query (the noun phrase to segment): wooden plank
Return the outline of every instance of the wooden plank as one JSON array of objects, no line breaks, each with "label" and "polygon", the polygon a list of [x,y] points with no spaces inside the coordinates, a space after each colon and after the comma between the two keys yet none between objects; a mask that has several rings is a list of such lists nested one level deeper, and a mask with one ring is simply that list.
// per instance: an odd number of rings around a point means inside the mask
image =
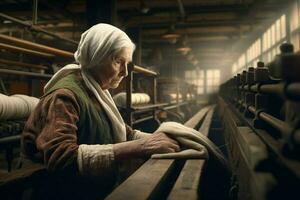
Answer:
[{"label": "wooden plank", "polygon": [[200,111],[187,121],[184,125],[192,128],[196,127],[199,122],[207,113],[211,108],[211,106],[207,106],[203,108]]},{"label": "wooden plank", "polygon": [[50,74],[46,74],[31,72],[22,71],[14,70],[4,69],[0,69],[0,73],[7,74],[17,75],[24,76],[34,77],[44,79],[49,79],[54,75]]},{"label": "wooden plank", "polygon": [[210,109],[205,118],[205,119],[202,124],[199,130],[199,132],[205,135],[206,136],[208,136],[209,130],[211,124],[214,111],[215,106],[213,106],[212,109]]},{"label": "wooden plank", "polygon": [[197,193],[199,185],[200,178],[203,166],[205,162],[205,160],[201,159],[197,159],[193,160],[187,160],[175,184],[169,196],[168,195],[168,199],[189,199],[187,200],[194,199],[198,199],[198,195]]},{"label": "wooden plank", "polygon": [[174,160],[170,159],[158,160],[154,159],[150,159],[144,164],[132,175],[117,188],[108,196],[106,198],[107,200],[140,199],[146,199],[150,197],[156,188],[160,187],[163,181],[166,177],[168,173],[172,170],[172,166],[174,165]]},{"label": "wooden plank", "polygon": [[[198,189],[200,181],[202,170],[205,163],[205,159],[195,159],[193,160],[187,160],[175,184],[168,197],[168,199],[198,199]],[[208,112],[199,130],[204,135],[208,136],[209,130],[211,123],[214,111],[215,106],[210,106],[208,110]]]},{"label": "wooden plank", "polygon": [[156,76],[159,75],[155,72],[145,68],[135,65],[133,67],[133,71],[137,73],[143,73],[145,75],[152,76]]},{"label": "wooden plank", "polygon": [[[55,48],[40,44],[29,41],[14,37],[8,36],[9,35],[0,34],[0,41],[5,43],[10,44],[16,45],[24,48],[46,53],[53,54],[57,56],[69,58],[74,58],[74,54],[71,52],[66,51]],[[30,25],[31,30],[33,26],[34,25]],[[1,14],[0,12],[0,16],[3,16],[2,12]],[[61,37],[58,38],[62,39]],[[11,21],[13,21],[12,19]],[[76,44],[78,44],[77,42]]]},{"label": "wooden plank", "polygon": [[39,56],[49,58],[53,58],[54,56],[53,54],[45,53],[37,51],[24,48],[14,46],[5,44],[4,43],[0,43],[0,49],[3,49],[15,52],[25,53],[31,55]]},{"label": "wooden plank", "polygon": [[47,70],[48,68],[47,66],[39,65],[30,63],[26,63],[10,60],[8,60],[0,59],[0,63],[4,64],[8,66],[22,67],[29,68],[42,69]]}]

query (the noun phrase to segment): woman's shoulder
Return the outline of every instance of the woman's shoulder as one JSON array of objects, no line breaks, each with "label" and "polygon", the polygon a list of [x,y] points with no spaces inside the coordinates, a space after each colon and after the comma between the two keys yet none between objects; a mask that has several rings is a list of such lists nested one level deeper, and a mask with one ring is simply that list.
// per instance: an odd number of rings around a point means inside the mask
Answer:
[{"label": "woman's shoulder", "polygon": [[58,96],[71,97],[76,97],[75,93],[71,90],[67,88],[60,88],[52,92],[53,97],[54,96]]},{"label": "woman's shoulder", "polygon": [[77,103],[77,98],[75,93],[71,90],[67,88],[59,88],[48,94],[43,97],[42,98],[41,100],[47,101],[51,100],[60,99],[67,101],[76,101]]},{"label": "woman's shoulder", "polygon": [[39,103],[43,107],[48,107],[51,105],[55,105],[55,107],[62,107],[60,106],[66,107],[64,106],[70,107],[70,106],[75,108],[79,113],[80,109],[80,104],[78,98],[75,93],[71,90],[65,88],[62,88],[58,89],[49,94],[42,97]]}]

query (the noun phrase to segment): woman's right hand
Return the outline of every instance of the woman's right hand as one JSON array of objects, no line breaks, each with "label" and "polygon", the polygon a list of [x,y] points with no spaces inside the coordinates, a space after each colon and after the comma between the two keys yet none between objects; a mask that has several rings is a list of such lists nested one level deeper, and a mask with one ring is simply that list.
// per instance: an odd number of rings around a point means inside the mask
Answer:
[{"label": "woman's right hand", "polygon": [[122,160],[130,158],[145,157],[149,157],[153,154],[170,153],[176,152],[181,150],[177,141],[167,136],[165,133],[161,132],[157,132],[155,133],[149,135],[149,136],[141,138],[136,140],[118,143],[114,144],[113,147],[115,158],[117,160]]},{"label": "woman's right hand", "polygon": [[145,137],[136,141],[137,142],[139,143],[141,156],[145,156],[148,157],[152,155],[152,154],[171,153],[177,152],[181,150],[177,141],[169,137],[163,132],[157,132],[147,137]]}]

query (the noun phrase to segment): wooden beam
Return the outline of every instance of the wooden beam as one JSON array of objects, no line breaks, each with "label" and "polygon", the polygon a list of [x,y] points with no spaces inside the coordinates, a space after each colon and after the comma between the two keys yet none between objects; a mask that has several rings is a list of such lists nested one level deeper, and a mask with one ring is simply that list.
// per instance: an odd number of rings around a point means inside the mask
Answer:
[{"label": "wooden beam", "polygon": [[0,43],[0,49],[4,49],[10,51],[24,53],[26,54],[38,56],[50,58],[54,58],[54,55],[52,54],[44,53],[36,51],[23,48],[17,47],[11,45],[3,44],[5,43]]},{"label": "wooden beam", "polygon": [[149,199],[156,188],[161,187],[161,184],[167,175],[171,171],[174,166],[174,160],[168,159],[164,160],[160,160],[150,159],[145,163],[132,175],[126,180],[108,196],[104,199],[108,200],[139,199]]},{"label": "wooden beam", "polygon": [[66,51],[58,49],[40,44],[35,43],[25,40],[9,36],[1,34],[0,35],[0,41],[4,41],[4,42],[20,46],[25,48],[32,49],[36,51],[40,51],[45,52],[40,54],[50,53],[50,54],[68,58],[73,58],[73,53]]},{"label": "wooden beam", "polygon": [[51,32],[45,30],[37,26],[33,25],[29,23],[27,23],[21,20],[7,15],[3,13],[0,13],[0,18],[3,18],[9,20],[13,22],[29,28],[30,29],[38,32],[43,33],[50,36],[66,41],[67,41],[73,44],[78,44],[78,42],[70,39],[69,38],[65,38],[61,36]]},{"label": "wooden beam", "polygon": [[176,199],[180,200],[184,199],[189,200],[194,200],[198,199],[198,190],[200,178],[203,166],[204,166],[205,160],[201,159],[196,159],[194,160],[187,160],[175,184],[170,194],[167,199],[171,200],[172,199]]},{"label": "wooden beam", "polygon": [[211,106],[207,106],[207,107],[202,108],[200,111],[191,118],[185,123],[185,126],[192,127],[190,128],[196,127],[199,122],[199,119],[203,119],[204,117],[211,108]]},{"label": "wooden beam", "polygon": [[7,74],[16,75],[25,76],[37,78],[42,79],[49,79],[53,76],[50,74],[43,74],[39,73],[29,72],[14,70],[4,69],[0,69],[0,73]]},{"label": "wooden beam", "polygon": [[[198,20],[179,22],[176,25],[176,29],[183,29],[187,27],[216,27],[223,26],[234,27],[238,27],[244,25],[249,25],[253,26],[253,25],[265,23],[266,21],[270,21],[273,19],[270,17],[266,17],[264,18],[256,19],[256,18],[240,20],[241,19],[232,19],[226,20],[222,19],[212,20]],[[138,19],[138,18],[132,21],[128,21],[126,25],[126,27],[133,27],[140,26],[144,29],[156,29],[163,28],[167,29],[170,25],[170,20],[162,20],[161,16],[156,18],[157,19],[148,20],[147,19],[148,23],[144,23],[143,19]]]},{"label": "wooden beam", "polygon": [[18,62],[16,61],[8,60],[0,59],[0,63],[7,65],[17,66],[18,67],[25,67],[30,68],[41,69],[45,70],[49,68],[47,67],[42,65],[38,65],[29,63]]},{"label": "wooden beam", "polygon": [[137,73],[143,73],[145,75],[155,76],[159,75],[155,72],[139,66],[135,65],[133,67],[133,71]]}]

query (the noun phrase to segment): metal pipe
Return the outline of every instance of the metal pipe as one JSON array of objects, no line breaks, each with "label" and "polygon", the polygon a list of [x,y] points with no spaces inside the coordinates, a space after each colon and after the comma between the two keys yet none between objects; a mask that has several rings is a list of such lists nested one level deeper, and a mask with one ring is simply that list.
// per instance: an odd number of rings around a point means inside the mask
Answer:
[{"label": "metal pipe", "polygon": [[14,135],[16,136],[11,136],[0,138],[0,145],[3,146],[7,144],[11,145],[11,143],[15,142],[19,142],[21,138],[21,135]]},{"label": "metal pipe", "polygon": [[38,0],[33,0],[33,12],[32,23],[33,25],[37,24],[38,10]]},{"label": "metal pipe", "polygon": [[32,49],[37,51],[41,51],[46,53],[50,53],[55,55],[69,58],[73,58],[73,53],[66,51],[58,49],[44,45],[35,43],[25,40],[9,36],[1,34],[0,35],[0,41],[4,41],[8,43],[20,46],[25,48]]},{"label": "metal pipe", "polygon": [[0,59],[0,63],[4,64],[9,65],[24,67],[39,69],[46,70],[49,68],[47,67],[42,65],[38,65],[29,63],[24,63],[15,61],[9,60]]},{"label": "metal pipe", "polygon": [[254,106],[249,106],[248,109],[252,114],[255,114],[256,110]]},{"label": "metal pipe", "polygon": [[133,105],[132,109],[132,113],[136,114],[148,112],[153,111],[153,110],[163,108],[163,107],[168,105],[168,103],[161,103],[157,104],[143,106],[139,106],[135,107]]},{"label": "metal pipe", "polygon": [[0,44],[0,49],[4,49],[15,52],[19,52],[28,54],[33,55],[45,57],[49,58],[53,58],[55,56],[52,54],[44,53],[36,51],[23,48],[17,47],[14,46],[1,43]]},{"label": "metal pipe", "polygon": [[133,123],[131,124],[136,124],[149,120],[154,118],[152,115],[147,117],[146,117],[133,121]]},{"label": "metal pipe", "polygon": [[0,17],[8,20],[19,24],[29,28],[35,31],[40,32],[58,39],[66,41],[71,43],[75,45],[78,45],[78,42],[74,40],[66,38],[51,32],[45,30],[39,27],[28,23],[13,17],[7,15],[3,13],[0,13]]},{"label": "metal pipe", "polygon": [[260,119],[264,121],[270,125],[274,128],[278,130],[283,134],[287,133],[291,133],[292,130],[290,126],[285,122],[281,120],[276,118],[269,114],[265,112],[260,112],[258,116]]},{"label": "metal pipe", "polygon": [[43,74],[31,72],[20,71],[16,70],[0,69],[0,73],[7,74],[18,75],[22,75],[27,76],[40,78],[49,79],[53,76],[49,74]]},{"label": "metal pipe", "polygon": [[179,11],[181,15],[181,18],[184,19],[186,17],[185,12],[184,6],[182,0],[177,0]]},{"label": "metal pipe", "polygon": [[132,89],[133,73],[133,65],[129,65],[128,68],[128,76],[126,78],[126,108],[127,120],[127,124],[130,126],[132,126],[133,121],[132,104],[132,93],[133,87]]},{"label": "metal pipe", "polygon": [[164,107],[165,106],[169,104],[167,103],[159,103],[157,104],[142,105],[140,106],[132,106],[132,108],[134,112],[142,110],[144,111],[146,110],[150,110],[156,108]]},{"label": "metal pipe", "polygon": [[[283,136],[289,137],[292,132],[292,127],[287,123],[267,113],[263,111],[261,112],[259,112],[257,117],[261,120],[265,122],[277,130],[279,130]],[[254,106],[248,106],[248,111],[249,111],[254,114],[256,114],[257,110],[256,109]]]},{"label": "metal pipe", "polygon": [[297,83],[291,83],[286,86],[286,96],[291,99],[296,100],[300,100],[300,83],[298,82],[299,83],[295,82]]},{"label": "metal pipe", "polygon": [[156,104],[157,102],[157,81],[156,77],[153,77],[152,90],[153,90],[152,93],[153,99],[152,100],[153,104]]},{"label": "metal pipe", "polygon": [[269,94],[274,94],[279,95],[279,96],[284,94],[284,84],[282,83],[278,83],[276,84],[262,84],[259,88],[259,92]]},{"label": "metal pipe", "polygon": [[138,73],[142,73],[149,76],[157,76],[157,73],[152,71],[136,65],[133,66],[133,71]]},{"label": "metal pipe", "polygon": [[178,107],[177,103],[176,105],[173,105],[164,107],[164,110],[168,110],[173,109]]}]

